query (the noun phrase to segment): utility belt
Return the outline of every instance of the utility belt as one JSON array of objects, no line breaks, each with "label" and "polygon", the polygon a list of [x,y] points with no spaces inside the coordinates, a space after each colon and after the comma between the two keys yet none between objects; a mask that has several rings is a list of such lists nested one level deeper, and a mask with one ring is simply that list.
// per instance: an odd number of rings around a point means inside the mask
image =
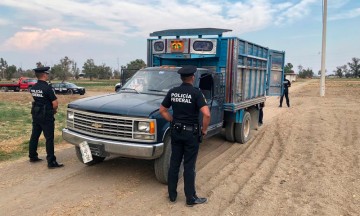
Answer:
[{"label": "utility belt", "polygon": [[171,125],[172,129],[178,131],[178,132],[185,131],[194,132],[198,133],[199,127],[199,125],[197,124],[192,124],[176,123],[172,123]]},{"label": "utility belt", "polygon": [[201,129],[199,125],[200,124],[190,124],[178,123],[172,122],[170,127],[172,131],[177,131],[178,133],[182,133],[180,132],[185,131],[192,132],[193,134],[198,136],[198,141],[201,142],[202,142],[202,136]]}]

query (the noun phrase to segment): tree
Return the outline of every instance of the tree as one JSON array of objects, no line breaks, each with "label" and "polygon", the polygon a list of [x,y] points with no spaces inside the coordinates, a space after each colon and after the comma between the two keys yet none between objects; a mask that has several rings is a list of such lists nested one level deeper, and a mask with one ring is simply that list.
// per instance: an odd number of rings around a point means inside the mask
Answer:
[{"label": "tree", "polygon": [[53,66],[50,72],[50,75],[49,79],[51,80],[55,78],[57,78],[61,80],[63,82],[69,78],[67,77],[71,77],[72,75],[71,71],[71,67],[73,63],[72,59],[71,61],[66,55],[64,58],[60,59],[60,63]]},{"label": "tree", "polygon": [[137,59],[135,60],[134,60],[127,64],[126,68],[129,69],[140,69],[146,67],[146,63],[141,59]]},{"label": "tree", "polygon": [[53,79],[57,78],[58,75],[63,73],[62,70],[62,68],[60,64],[55,64],[55,65],[51,67],[51,69],[49,73],[49,80],[53,80]]},{"label": "tree", "polygon": [[16,73],[17,69],[15,65],[12,65],[8,67],[5,71],[5,77],[7,80],[11,80],[13,78],[13,74]]},{"label": "tree", "polygon": [[85,75],[85,77],[89,77],[91,81],[92,81],[95,76],[96,78],[97,72],[97,66],[95,64],[93,59],[87,59],[83,66],[83,70],[82,71]]},{"label": "tree", "polygon": [[314,74],[315,73],[311,70],[313,69],[307,68],[308,69],[303,69],[303,66],[299,65],[298,67],[299,71],[299,77],[302,78],[312,78]]},{"label": "tree", "polygon": [[336,70],[334,70],[334,74],[340,78],[342,78],[346,73],[348,69],[347,70],[347,65],[342,65],[344,66],[340,66],[336,67]]},{"label": "tree", "polygon": [[73,62],[72,69],[75,79],[78,80],[79,78],[80,70],[77,66],[77,63],[75,62]]},{"label": "tree", "polygon": [[5,60],[2,58],[0,58],[0,66],[1,78],[4,79],[5,79],[5,71],[8,67],[8,65],[6,61],[7,60]]},{"label": "tree", "polygon": [[110,78],[112,75],[112,69],[104,64],[102,65],[97,67],[98,71],[97,69],[98,73],[98,79],[110,79]]},{"label": "tree", "polygon": [[360,79],[360,59],[354,57],[353,59],[352,57],[352,62],[348,62],[349,70],[351,73],[351,74],[354,78],[358,78],[359,77]]},{"label": "tree", "polygon": [[68,77],[72,75],[71,71],[70,70],[71,66],[73,63],[72,59],[71,61],[66,55],[64,58],[60,60],[60,62],[62,69],[62,74],[61,72],[58,76],[58,78],[60,78],[63,82],[68,79]]},{"label": "tree", "polygon": [[287,73],[292,73],[293,72],[292,67],[293,69],[293,65],[291,63],[287,63],[284,68],[284,72]]},{"label": "tree", "polygon": [[113,75],[115,79],[120,79],[120,71],[116,70],[114,70]]},{"label": "tree", "polygon": [[40,61],[36,63],[36,68],[44,67],[43,66],[43,65]]}]

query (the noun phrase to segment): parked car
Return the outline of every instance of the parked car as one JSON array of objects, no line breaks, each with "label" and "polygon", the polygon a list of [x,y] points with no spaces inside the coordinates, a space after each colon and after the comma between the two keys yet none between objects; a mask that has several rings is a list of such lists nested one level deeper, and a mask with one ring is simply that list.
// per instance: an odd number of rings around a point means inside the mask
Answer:
[{"label": "parked car", "polygon": [[80,87],[72,83],[66,82],[62,82],[64,83],[53,83],[51,84],[56,94],[77,94],[84,95],[85,93],[85,89],[84,87]]}]

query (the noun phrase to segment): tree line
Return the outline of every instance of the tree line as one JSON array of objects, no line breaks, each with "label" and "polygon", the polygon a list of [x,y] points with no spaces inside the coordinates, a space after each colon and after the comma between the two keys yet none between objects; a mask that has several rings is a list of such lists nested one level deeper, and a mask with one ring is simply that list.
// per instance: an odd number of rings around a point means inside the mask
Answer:
[{"label": "tree line", "polygon": [[[360,78],[360,59],[355,57],[353,57],[350,62],[346,64],[341,66],[337,66],[335,70],[333,71],[334,73],[333,75],[337,76],[340,78],[344,77],[349,78]],[[298,65],[298,76],[301,78],[311,78],[315,75],[314,74],[313,70],[311,68],[307,68],[305,69],[302,65]],[[287,63],[284,68],[285,73],[294,73],[293,66],[291,63]],[[321,75],[321,71],[318,71],[318,75]]]},{"label": "tree line", "polygon": [[[97,79],[108,79],[112,78],[119,79],[121,74],[121,70],[111,68],[104,63],[99,65],[95,64],[94,59],[87,59],[83,64],[82,68],[79,68],[78,64],[73,60],[66,56],[64,58],[60,59],[59,63],[51,66],[49,78],[51,80],[57,79],[63,81],[67,80],[71,78],[78,79],[81,77],[89,78],[90,80]],[[14,65],[9,66],[6,60],[0,57],[0,80],[3,79],[10,80],[14,78],[25,77],[36,77],[33,69],[24,70],[20,67],[18,68]],[[125,66],[121,66],[121,69],[140,69],[146,66],[145,62],[139,58],[135,60],[131,61]],[[49,65],[43,65],[40,61],[35,64],[36,69],[37,68]]]},{"label": "tree line", "polygon": [[[119,79],[121,75],[121,70],[113,69],[105,64],[96,65],[93,59],[87,59],[81,69],[80,69],[75,61],[66,56],[60,60],[59,63],[52,66],[50,70],[50,74],[49,79],[51,80],[58,79],[64,81],[70,78],[78,79],[82,76],[91,80],[96,79],[108,79],[112,78]],[[18,78],[22,76],[29,77],[36,77],[32,69],[23,70],[22,67],[18,68],[14,65],[9,66],[6,60],[0,57],[0,80],[3,79],[10,80],[13,78]],[[338,67],[333,71],[335,76],[350,78],[360,78],[360,59],[354,57],[346,64]],[[139,69],[146,67],[146,63],[141,59],[137,59],[132,61],[131,61],[125,66],[121,66],[121,69]],[[312,78],[315,73],[311,68],[304,68],[301,64],[298,67],[298,76],[301,78]],[[287,63],[284,68],[285,73],[294,73],[293,64]],[[41,62],[37,62],[34,67],[40,67],[44,66]],[[318,71],[318,75],[320,75],[321,71]]]}]

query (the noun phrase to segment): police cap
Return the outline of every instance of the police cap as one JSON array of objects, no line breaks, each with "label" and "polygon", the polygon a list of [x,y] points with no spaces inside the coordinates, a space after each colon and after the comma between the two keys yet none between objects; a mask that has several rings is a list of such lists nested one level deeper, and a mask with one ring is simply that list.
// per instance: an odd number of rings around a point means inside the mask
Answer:
[{"label": "police cap", "polygon": [[49,74],[48,69],[49,71],[50,67],[41,67],[33,69],[35,72],[36,73],[45,73]]},{"label": "police cap", "polygon": [[188,65],[189,66],[185,66],[179,69],[177,73],[184,77],[192,76],[195,72],[196,72],[197,68],[196,66]]}]

